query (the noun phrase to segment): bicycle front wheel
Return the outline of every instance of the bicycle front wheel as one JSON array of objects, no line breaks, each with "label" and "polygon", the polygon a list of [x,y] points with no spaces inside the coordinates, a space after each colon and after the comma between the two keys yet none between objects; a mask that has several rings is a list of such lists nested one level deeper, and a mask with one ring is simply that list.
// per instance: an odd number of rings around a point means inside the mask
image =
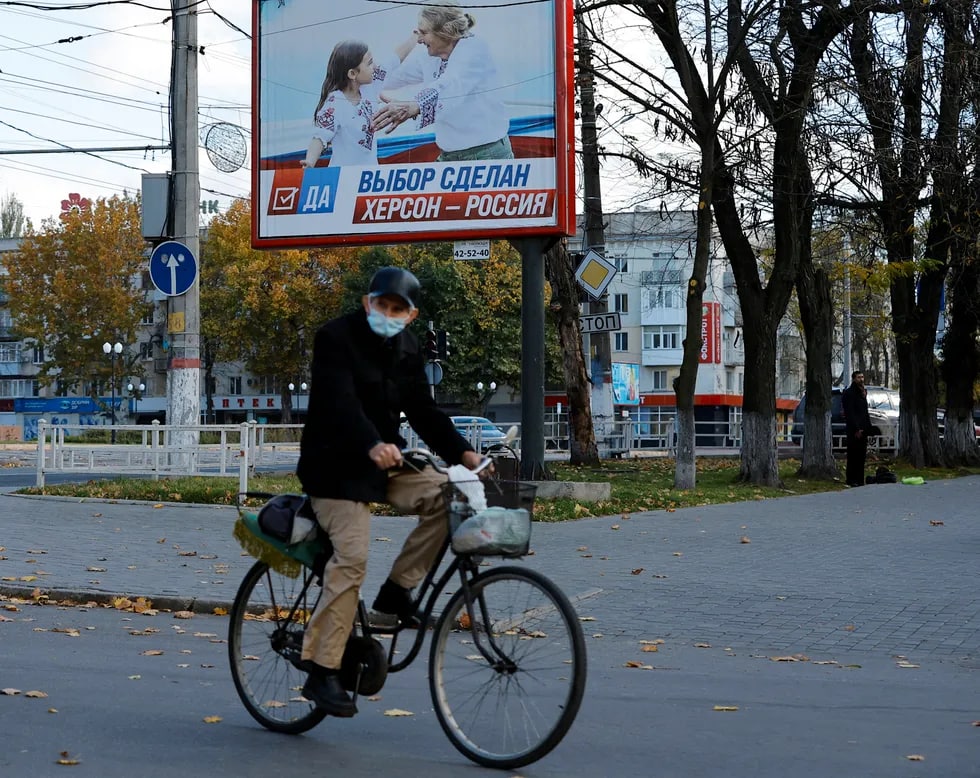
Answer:
[{"label": "bicycle front wheel", "polygon": [[463,589],[454,594],[436,626],[430,653],[430,690],[438,720],[453,745],[468,758],[481,765],[506,769],[527,765],[546,755],[560,742],[572,724],[580,706],[586,682],[586,652],[581,626],[568,598],[547,578],[535,571],[517,567],[503,567],[478,575],[468,586],[472,602],[472,613],[467,608]]},{"label": "bicycle front wheel", "polygon": [[304,569],[297,579],[280,574],[263,562],[256,562],[242,581],[230,613],[228,649],[231,669],[235,687],[246,709],[258,722],[270,730],[290,734],[297,734],[307,731],[323,720],[325,712],[303,697],[300,692],[308,674],[299,668],[304,628],[311,615],[317,590],[300,596],[305,578],[310,573]]}]

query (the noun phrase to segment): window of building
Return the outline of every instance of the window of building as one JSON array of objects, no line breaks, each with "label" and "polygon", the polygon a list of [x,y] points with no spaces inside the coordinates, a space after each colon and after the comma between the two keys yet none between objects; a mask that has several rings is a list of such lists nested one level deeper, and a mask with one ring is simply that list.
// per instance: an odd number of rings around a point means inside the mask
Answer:
[{"label": "window of building", "polygon": [[629,347],[628,342],[628,332],[614,332],[614,351],[628,351]]},{"label": "window of building", "polygon": [[667,370],[652,370],[652,387],[653,391],[668,391],[667,378]]},{"label": "window of building", "polygon": [[677,349],[681,348],[683,338],[682,335],[682,327],[674,325],[675,326],[648,326],[643,328],[643,347],[646,350],[657,349]]},{"label": "window of building", "polygon": [[242,380],[241,376],[233,376],[229,378],[229,395],[242,395]]},{"label": "window of building", "polygon": [[628,257],[619,256],[615,257],[611,257],[610,260],[618,272],[623,273],[629,272],[629,261]]},{"label": "window of building", "polygon": [[153,358],[153,349],[152,342],[146,341],[148,342],[142,342],[139,344],[140,354],[140,359],[145,360],[149,360]]},{"label": "window of building", "polygon": [[0,343],[0,363],[12,363],[19,362],[20,354],[20,343]]},{"label": "window of building", "polygon": [[33,364],[43,364],[45,360],[44,353],[44,348],[43,344],[35,344],[33,347],[33,355],[32,353]]},{"label": "window of building", "polygon": [[140,324],[146,326],[154,324],[154,310],[153,306],[149,306],[144,308]]},{"label": "window of building", "polygon": [[277,378],[273,376],[261,376],[252,380],[259,394],[272,394],[274,395],[279,393],[279,387]]},{"label": "window of building", "polygon": [[627,293],[618,293],[613,295],[613,311],[623,313],[628,313],[629,309],[629,297]]}]

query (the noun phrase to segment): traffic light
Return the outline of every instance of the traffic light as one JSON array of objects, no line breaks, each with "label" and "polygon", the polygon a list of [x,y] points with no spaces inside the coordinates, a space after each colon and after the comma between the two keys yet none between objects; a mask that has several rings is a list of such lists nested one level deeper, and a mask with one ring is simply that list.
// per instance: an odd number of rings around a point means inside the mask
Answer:
[{"label": "traffic light", "polygon": [[438,358],[443,361],[447,360],[450,354],[449,345],[449,338],[447,330],[440,330],[437,332],[438,350]]},{"label": "traffic light", "polygon": [[439,357],[439,347],[437,335],[435,331],[430,329],[426,331],[425,338],[425,356],[428,361],[436,361]]}]

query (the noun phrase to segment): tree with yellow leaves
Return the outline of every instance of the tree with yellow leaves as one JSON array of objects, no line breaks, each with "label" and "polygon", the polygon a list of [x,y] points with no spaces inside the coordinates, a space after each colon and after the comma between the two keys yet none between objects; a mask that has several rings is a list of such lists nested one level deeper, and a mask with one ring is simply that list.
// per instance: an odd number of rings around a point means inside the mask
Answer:
[{"label": "tree with yellow leaves", "polygon": [[207,239],[202,245],[201,306],[201,332],[207,402],[211,403],[211,371],[216,362],[241,361],[254,375],[272,378],[281,398],[284,423],[292,420],[292,394],[287,387],[290,382],[299,384],[308,374],[313,335],[319,324],[339,312],[339,288],[346,265],[353,261],[353,249],[257,251],[251,247],[251,216],[249,202],[238,199],[226,212],[211,222]]},{"label": "tree with yellow leaves", "polygon": [[[112,365],[101,350],[104,341],[132,344],[146,304],[140,276],[147,266],[138,199],[127,195],[97,200],[90,208],[64,214],[58,219],[46,219],[37,232],[29,225],[18,249],[3,260],[8,274],[4,281],[17,334],[43,348],[45,357],[38,379],[42,386],[57,383],[59,391],[86,391],[93,397],[99,393],[99,384],[110,376]],[[123,374],[138,374],[135,351],[123,351]]]}]

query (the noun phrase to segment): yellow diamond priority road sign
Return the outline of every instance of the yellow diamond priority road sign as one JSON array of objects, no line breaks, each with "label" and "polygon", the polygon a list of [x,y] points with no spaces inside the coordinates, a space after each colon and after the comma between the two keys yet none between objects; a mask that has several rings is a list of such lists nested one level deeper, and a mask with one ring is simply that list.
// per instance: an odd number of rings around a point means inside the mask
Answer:
[{"label": "yellow diamond priority road sign", "polygon": [[593,250],[589,250],[576,271],[575,277],[579,284],[593,297],[597,299],[601,297],[617,272],[615,266],[599,253]]}]

